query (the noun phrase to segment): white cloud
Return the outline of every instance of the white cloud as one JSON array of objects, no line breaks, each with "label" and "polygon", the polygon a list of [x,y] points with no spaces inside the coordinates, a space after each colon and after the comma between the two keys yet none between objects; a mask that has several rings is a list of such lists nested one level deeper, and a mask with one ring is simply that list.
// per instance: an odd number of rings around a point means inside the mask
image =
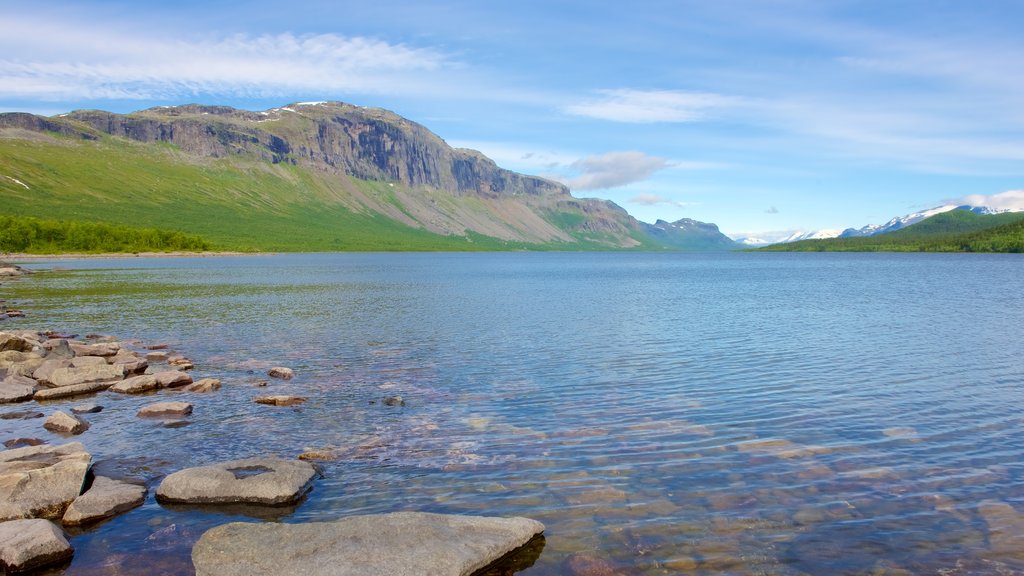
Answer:
[{"label": "white cloud", "polygon": [[966,204],[976,206],[986,206],[994,209],[1001,210],[1024,211],[1024,190],[1012,190],[991,195],[982,195],[978,194],[965,196],[955,201],[958,204]]},{"label": "white cloud", "polygon": [[597,91],[600,97],[568,106],[564,110],[570,114],[618,122],[633,123],[688,122],[699,120],[707,116],[710,110],[735,104],[735,99],[718,94],[672,90],[647,90],[618,89]]},{"label": "white cloud", "polygon": [[667,205],[683,208],[699,205],[698,203],[677,201],[671,199],[657,194],[649,193],[641,193],[629,199],[628,202],[630,203],[648,206]]},{"label": "white cloud", "polygon": [[645,180],[658,171],[672,166],[666,159],[654,156],[650,156],[638,151],[626,151],[624,152],[612,152],[598,156],[589,156],[575,161],[569,167],[579,172],[578,176],[562,180],[574,190],[590,190],[614,188]]},{"label": "white cloud", "polygon": [[0,97],[49,101],[92,99],[167,99],[202,94],[254,97],[269,97],[299,93],[331,93],[346,92],[379,93],[422,90],[424,84],[435,82],[431,77],[446,67],[454,67],[445,54],[429,48],[411,47],[370,38],[325,34],[296,34],[235,35],[195,38],[174,38],[140,34],[112,28],[90,30],[91,40],[82,37],[81,27],[58,22],[34,23],[29,19],[6,19],[0,23],[0,54],[15,55],[0,58]]}]

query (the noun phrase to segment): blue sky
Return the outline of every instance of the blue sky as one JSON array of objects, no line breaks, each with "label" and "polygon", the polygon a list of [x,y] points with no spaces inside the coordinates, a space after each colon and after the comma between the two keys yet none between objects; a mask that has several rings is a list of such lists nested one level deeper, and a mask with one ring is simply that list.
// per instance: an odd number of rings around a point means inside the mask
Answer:
[{"label": "blue sky", "polygon": [[259,110],[299,101],[337,100],[390,109],[430,128],[452,145],[479,149],[507,168],[557,179],[570,184],[574,195],[612,199],[641,220],[690,218],[717,223],[727,233],[805,230],[859,226],[965,198],[1006,207],[1024,207],[1024,45],[1019,28],[1024,19],[1024,1],[880,1],[762,0],[601,2],[597,1],[280,2],[0,1],[0,111],[26,111],[49,115],[87,107],[126,112],[154,106],[200,102]]}]

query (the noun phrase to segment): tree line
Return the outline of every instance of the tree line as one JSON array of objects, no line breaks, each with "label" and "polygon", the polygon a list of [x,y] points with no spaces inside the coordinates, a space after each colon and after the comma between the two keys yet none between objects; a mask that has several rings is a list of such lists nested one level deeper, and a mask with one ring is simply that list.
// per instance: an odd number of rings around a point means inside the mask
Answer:
[{"label": "tree line", "polygon": [[92,222],[38,219],[30,217],[0,215],[0,252],[36,253],[41,254],[77,252],[83,253],[163,252],[176,251],[207,251],[212,248],[209,242],[198,236],[186,234],[178,231],[147,228],[136,228],[120,225]]}]

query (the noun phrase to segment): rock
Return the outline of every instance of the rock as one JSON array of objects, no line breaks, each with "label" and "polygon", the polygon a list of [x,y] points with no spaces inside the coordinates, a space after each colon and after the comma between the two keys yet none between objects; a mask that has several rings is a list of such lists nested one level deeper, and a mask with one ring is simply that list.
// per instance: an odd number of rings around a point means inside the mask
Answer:
[{"label": "rock", "polygon": [[269,395],[267,396],[259,396],[253,399],[256,403],[261,404],[279,406],[289,406],[304,403],[307,399],[299,396],[279,395]]},{"label": "rock", "polygon": [[70,347],[67,338],[59,338],[57,339],[51,339],[44,342],[40,345],[45,349],[50,351],[47,356],[48,359],[70,359],[74,357],[74,352]]},{"label": "rock", "polygon": [[[9,351],[30,352],[33,348],[35,344],[26,338],[5,332],[0,332],[0,352],[5,351]],[[8,310],[8,315],[10,315],[10,311]]]},{"label": "rock", "polygon": [[158,363],[162,362],[166,362],[168,359],[168,354],[165,352],[151,352],[146,354],[145,358],[149,361]]},{"label": "rock", "polygon": [[119,342],[104,342],[92,344],[84,344],[76,342],[70,342],[69,346],[76,356],[100,356],[104,357],[115,356],[121,348]]},{"label": "rock", "polygon": [[157,381],[159,387],[164,388],[172,388],[191,384],[193,381],[192,377],[186,373],[178,370],[169,370],[153,374]]},{"label": "rock", "polygon": [[392,396],[383,398],[383,404],[389,406],[405,406],[405,402],[401,396]]},{"label": "rock", "polygon": [[109,391],[126,394],[138,394],[155,390],[159,387],[158,379],[153,375],[141,375],[128,378],[111,386]]},{"label": "rock", "polygon": [[185,389],[186,391],[200,393],[207,393],[219,390],[221,387],[221,382],[219,379],[211,378],[205,378],[188,385]]},{"label": "rock", "polygon": [[33,372],[32,377],[45,386],[53,386],[51,379],[54,372],[59,368],[66,368],[72,366],[72,360],[65,358],[52,358],[48,356],[46,360]]},{"label": "rock", "polygon": [[167,402],[158,402],[144,406],[138,411],[137,415],[141,417],[175,416],[185,416],[191,414],[193,410],[193,405],[186,402],[171,401]]},{"label": "rock", "polygon": [[57,518],[62,516],[67,506],[80,494],[92,456],[85,451],[81,443],[75,442],[56,446],[47,445],[18,448],[0,452],[0,521],[34,517]]},{"label": "rock", "polygon": [[156,344],[146,345],[145,348],[147,350],[165,350],[170,346],[167,344],[159,343],[161,344]]},{"label": "rock", "polygon": [[213,504],[242,503],[246,504],[283,505],[298,501],[311,487],[316,472],[313,466],[307,462],[274,458],[251,458],[220,463],[178,471],[166,477],[161,483],[156,493],[157,501],[171,503]]},{"label": "rock", "polygon": [[62,530],[50,521],[41,519],[23,519],[0,523],[0,566],[8,573],[25,572],[65,561],[73,557],[73,548],[67,540]]},{"label": "rock", "polygon": [[41,366],[44,362],[43,357],[38,354],[30,352],[23,352],[10,350],[8,351],[0,352],[0,367],[6,370],[7,376],[14,375],[18,375],[31,376],[37,368]]},{"label": "rock", "polygon": [[49,381],[54,387],[62,387],[97,382],[114,382],[122,380],[125,374],[124,368],[119,365],[104,365],[58,368],[54,370],[50,376]]},{"label": "rock", "polygon": [[174,367],[179,370],[190,370],[194,368],[194,364],[188,359],[182,356],[176,356],[168,358],[168,364]]},{"label": "rock", "polygon": [[92,394],[105,390],[111,387],[115,383],[112,381],[102,381],[100,382],[93,382],[57,388],[50,388],[38,390],[34,395],[34,399],[38,401],[44,401],[81,395]]},{"label": "rock", "polygon": [[35,392],[35,387],[18,383],[10,377],[0,382],[0,404],[23,402],[32,399]]},{"label": "rock", "polygon": [[0,414],[0,420],[29,419],[42,418],[44,413],[33,410],[20,411],[8,412]]},{"label": "rock", "polygon": [[103,406],[93,403],[89,403],[72,407],[70,411],[74,414],[97,413],[101,412],[103,410]]},{"label": "rock", "polygon": [[2,444],[9,449],[31,446],[37,446],[47,444],[44,440],[36,438],[15,438],[6,440]]},{"label": "rock", "polygon": [[572,555],[567,558],[563,565],[563,573],[569,576],[616,576],[620,573],[611,562],[604,558],[599,557],[586,554],[577,553]]},{"label": "rock", "polygon": [[114,365],[123,367],[126,374],[133,375],[143,374],[145,372],[149,365],[148,361],[142,358],[132,357],[130,359],[127,357],[119,357],[115,356],[116,361],[112,363]]},{"label": "rock", "polygon": [[288,380],[292,379],[294,376],[294,372],[291,368],[283,367],[273,367],[268,370],[268,376],[281,379]]},{"label": "rock", "polygon": [[100,520],[125,512],[143,504],[146,493],[146,488],[140,485],[124,482],[101,476],[96,476],[93,481],[92,486],[83,494],[74,500],[65,513],[62,520],[64,525],[75,526]]},{"label": "rock", "polygon": [[60,411],[56,411],[44,422],[43,426],[48,430],[55,432],[75,435],[80,434],[89,428],[89,423],[82,418]]},{"label": "rock", "polygon": [[97,356],[78,356],[70,360],[71,367],[80,368],[92,366],[104,366],[108,364],[105,358]]},{"label": "rock", "polygon": [[273,524],[231,523],[208,530],[194,546],[192,556],[197,576],[252,576],[286,574],[301,574],[309,576],[350,576],[370,574],[386,574],[390,576],[416,576],[427,574],[438,576],[468,576],[474,574],[529,542],[545,529],[541,523],[525,518],[493,518],[409,512],[349,517],[338,521],[297,524]]}]

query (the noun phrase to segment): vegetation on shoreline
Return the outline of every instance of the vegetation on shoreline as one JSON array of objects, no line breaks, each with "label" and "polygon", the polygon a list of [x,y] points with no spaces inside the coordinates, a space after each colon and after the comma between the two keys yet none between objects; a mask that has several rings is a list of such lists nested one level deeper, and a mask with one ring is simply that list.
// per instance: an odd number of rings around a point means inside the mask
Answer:
[{"label": "vegetation on shoreline", "polygon": [[808,240],[762,247],[759,251],[784,252],[833,252],[837,251],[858,252],[985,252],[1024,253],[1024,213],[1010,213],[991,215],[981,215],[965,210],[954,210],[929,218],[900,230],[875,236]]},{"label": "vegetation on shoreline", "polygon": [[212,250],[212,245],[201,237],[176,231],[147,228],[135,228],[119,225],[73,221],[64,221],[0,215],[0,252],[12,252],[38,254],[77,253],[117,253],[191,251],[198,252]]}]

